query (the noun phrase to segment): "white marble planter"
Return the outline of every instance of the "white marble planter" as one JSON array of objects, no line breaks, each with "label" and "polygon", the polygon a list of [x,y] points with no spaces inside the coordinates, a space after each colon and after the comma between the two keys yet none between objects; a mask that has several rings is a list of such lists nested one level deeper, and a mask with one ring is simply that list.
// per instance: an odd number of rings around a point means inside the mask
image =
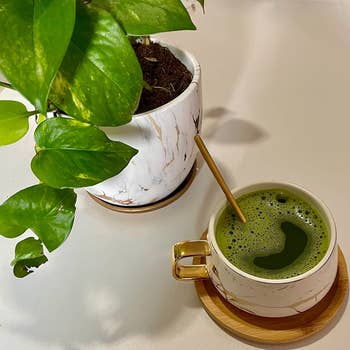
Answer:
[{"label": "white marble planter", "polygon": [[92,187],[86,188],[91,194],[109,203],[124,206],[138,206],[157,202],[172,193],[183,181],[190,171],[195,161],[197,153],[193,137],[200,131],[202,120],[201,83],[200,66],[192,55],[171,46],[167,45],[174,55],[181,60],[193,75],[192,82],[182,94],[170,102],[158,108],[145,113],[135,115],[130,123],[120,127],[103,129],[111,139],[121,141],[138,149],[139,153],[133,158],[128,166],[118,175]]}]

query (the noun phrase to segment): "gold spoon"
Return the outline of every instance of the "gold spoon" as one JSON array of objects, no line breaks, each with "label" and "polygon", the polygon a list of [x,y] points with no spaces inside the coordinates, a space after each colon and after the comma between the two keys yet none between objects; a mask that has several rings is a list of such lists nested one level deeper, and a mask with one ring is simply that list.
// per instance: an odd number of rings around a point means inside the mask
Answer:
[{"label": "gold spoon", "polygon": [[214,161],[209,152],[202,139],[199,134],[194,135],[194,139],[203,157],[221,188],[225,194],[227,199],[235,211],[241,221],[245,224],[247,221],[231,192]]}]

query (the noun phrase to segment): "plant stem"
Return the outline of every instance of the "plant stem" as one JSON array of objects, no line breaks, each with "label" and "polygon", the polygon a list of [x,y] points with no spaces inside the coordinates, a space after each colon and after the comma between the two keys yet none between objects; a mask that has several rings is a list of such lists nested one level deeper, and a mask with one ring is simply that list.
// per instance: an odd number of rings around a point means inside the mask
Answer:
[{"label": "plant stem", "polygon": [[[28,111],[27,114],[28,117],[33,115],[40,114],[42,113],[38,110],[33,110],[35,111]],[[56,108],[49,108],[47,111],[47,113],[56,111]]]},{"label": "plant stem", "polygon": [[14,89],[11,84],[1,81],[0,82],[0,86],[10,89]]},{"label": "plant stem", "polygon": [[152,88],[157,89],[163,90],[164,91],[170,94],[171,96],[171,92],[170,89],[164,88],[166,87],[156,86],[152,86]]},{"label": "plant stem", "polygon": [[152,86],[148,84],[144,79],[143,82],[143,87],[147,90],[151,92],[153,91],[153,90]]},{"label": "plant stem", "polygon": [[143,44],[147,46],[148,46],[152,43],[151,42],[150,36],[143,36],[142,39]]},{"label": "plant stem", "polygon": [[29,117],[33,115],[40,114],[40,111],[36,110],[32,111],[28,111],[26,115],[28,116],[26,117]]}]

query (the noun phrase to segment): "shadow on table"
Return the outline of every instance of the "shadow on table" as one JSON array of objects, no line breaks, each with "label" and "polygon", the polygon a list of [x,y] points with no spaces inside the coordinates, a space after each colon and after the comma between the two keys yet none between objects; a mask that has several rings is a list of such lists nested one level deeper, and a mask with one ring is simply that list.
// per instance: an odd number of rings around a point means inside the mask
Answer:
[{"label": "shadow on table", "polygon": [[[50,255],[48,263],[35,273],[21,280],[11,278],[3,288],[6,304],[27,320],[9,326],[3,321],[3,327],[11,327],[11,331],[44,344],[56,345],[65,350],[74,350],[91,348],[99,344],[112,344],[116,346],[136,336],[145,336],[149,337],[170,332],[181,332],[182,318],[188,313],[195,318],[198,314],[192,309],[202,309],[192,282],[185,283],[174,280],[171,275],[170,252],[172,245],[181,240],[198,239],[207,226],[212,212],[223,195],[207,167],[201,166],[192,186],[182,197],[171,205],[160,210],[144,214],[121,214],[107,210],[93,202],[83,190],[79,192],[75,225],[70,237],[61,249]],[[229,184],[233,185],[234,181],[223,165],[218,163]]]},{"label": "shadow on table", "polygon": [[[144,214],[130,215],[112,212],[97,205],[83,191],[79,191],[77,216],[71,236],[62,248],[50,255],[48,263],[37,272],[22,280],[11,279],[3,288],[4,300],[24,321],[7,325],[2,321],[4,327],[10,327],[12,332],[44,344],[54,345],[65,350],[81,350],[105,344],[117,346],[133,337],[144,336],[150,337],[163,334],[180,332],[184,329],[181,322],[186,313],[196,316],[196,309],[201,309],[193,284],[175,281],[171,275],[170,250],[172,245],[180,240],[198,239],[207,226],[212,212],[223,196],[212,175],[199,156],[199,170],[192,186],[181,198],[171,205],[160,210]],[[222,107],[207,110],[205,117],[214,124],[204,134],[211,142],[228,145],[254,144],[264,139],[266,135],[259,127],[250,122],[236,118],[234,113]],[[231,188],[235,183],[233,176],[218,160],[219,167]]]},{"label": "shadow on table", "polygon": [[[80,235],[79,240],[73,239],[66,243],[55,259],[52,254],[49,258],[49,266],[21,281],[16,280],[10,281],[10,289],[8,293],[8,299],[3,301],[14,305],[13,310],[20,310],[20,314],[28,317],[28,322],[15,324],[12,331],[30,338],[41,343],[56,344],[66,350],[86,349],[98,344],[116,344],[133,335],[141,336],[146,335],[150,337],[176,325],[177,319],[187,310],[201,307],[192,283],[186,284],[176,281],[171,277],[170,248],[174,242],[184,239],[175,231],[186,232],[186,224],[182,222],[180,211],[167,209],[169,218],[163,221],[164,227],[157,226],[157,218],[164,210],[132,217],[134,228],[133,237],[135,241],[130,245],[130,238],[123,237],[124,232],[113,232],[113,223],[127,221],[123,215],[110,212],[93,204],[87,210],[84,216],[86,223],[79,222],[71,235]],[[98,220],[98,215],[104,222],[99,233],[94,235],[89,233],[89,225],[93,225],[89,217]],[[174,226],[172,233],[164,228]]]},{"label": "shadow on table", "polygon": [[224,107],[215,107],[204,112],[204,116],[206,124],[205,130],[203,130],[203,137],[208,140],[213,141],[218,144],[229,144],[233,145],[248,144],[255,144],[264,141],[268,135],[262,128],[252,122],[251,121],[237,118],[236,113],[227,109]]},{"label": "shadow on table", "polygon": [[[268,137],[268,133],[256,124],[250,121],[237,118],[235,112],[231,111],[224,107],[216,107],[211,109],[204,111],[204,120],[202,132],[202,137],[215,161],[217,164],[218,161],[210,148],[209,142],[213,142],[217,145],[225,145],[227,146],[232,145],[233,156],[235,151],[235,146],[246,145],[253,145],[265,141]],[[197,158],[197,167],[201,170],[205,163],[200,153]],[[227,174],[222,173],[225,179],[229,179],[232,174],[226,173]],[[225,170],[220,166],[221,171],[224,172]]]},{"label": "shadow on table", "polygon": [[[116,346],[136,336],[153,336],[169,332],[181,332],[181,320],[187,312],[195,317],[196,313],[193,309],[201,309],[193,284],[176,281],[171,277],[170,251],[172,245],[178,241],[193,239],[198,239],[207,227],[211,214],[218,202],[224,198],[222,193],[209,170],[198,156],[200,166],[193,184],[182,197],[171,205],[160,210],[144,214],[122,214],[106,210],[92,201],[84,191],[79,191],[77,216],[71,236],[61,249],[50,255],[48,263],[35,273],[22,280],[10,279],[7,287],[5,302],[20,314],[28,317],[27,322],[18,322],[12,326],[12,331],[45,344],[56,345],[65,350],[74,350],[92,348],[98,344],[112,344]],[[237,122],[230,141],[234,147],[235,143],[254,143],[261,139],[264,132],[249,123]],[[230,186],[234,187],[236,181],[221,162],[217,161],[224,176]],[[212,138],[221,133],[222,128],[229,132],[225,123],[212,130]],[[238,132],[241,125],[247,134],[244,138]],[[221,108],[223,117],[229,113]]]},{"label": "shadow on table", "polygon": [[1,298],[22,321],[7,324],[6,320],[1,321],[3,328],[9,328],[11,332],[44,344],[55,345],[65,350],[89,349],[102,344],[117,346],[135,337],[144,336],[150,337],[169,332],[181,332],[181,318],[187,313],[192,313],[201,306],[192,283],[184,283],[174,280],[171,275],[170,253],[171,247],[175,242],[188,239],[197,239],[208,219],[196,215],[207,192],[207,184],[211,185],[213,181],[206,168],[197,175],[194,183],[184,196],[169,206],[157,211],[139,215],[115,213],[97,205],[83,191],[79,192],[75,225],[70,237],[61,249],[49,256],[49,261],[37,272],[21,280],[11,278],[2,288]]}]

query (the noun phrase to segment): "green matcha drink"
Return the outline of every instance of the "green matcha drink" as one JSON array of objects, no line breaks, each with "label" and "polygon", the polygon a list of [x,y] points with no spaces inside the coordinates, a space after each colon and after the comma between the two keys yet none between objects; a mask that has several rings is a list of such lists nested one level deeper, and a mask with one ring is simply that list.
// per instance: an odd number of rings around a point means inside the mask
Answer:
[{"label": "green matcha drink", "polygon": [[324,257],[330,242],[330,233],[318,210],[302,198],[295,194],[285,190],[278,190],[272,189],[253,192],[239,197],[237,201],[247,220],[247,224],[242,224],[234,213],[230,205],[226,207],[219,218],[216,225],[216,240],[220,249],[228,260],[238,268],[243,271],[259,277],[273,279],[282,279],[297,276],[313,268]]}]

